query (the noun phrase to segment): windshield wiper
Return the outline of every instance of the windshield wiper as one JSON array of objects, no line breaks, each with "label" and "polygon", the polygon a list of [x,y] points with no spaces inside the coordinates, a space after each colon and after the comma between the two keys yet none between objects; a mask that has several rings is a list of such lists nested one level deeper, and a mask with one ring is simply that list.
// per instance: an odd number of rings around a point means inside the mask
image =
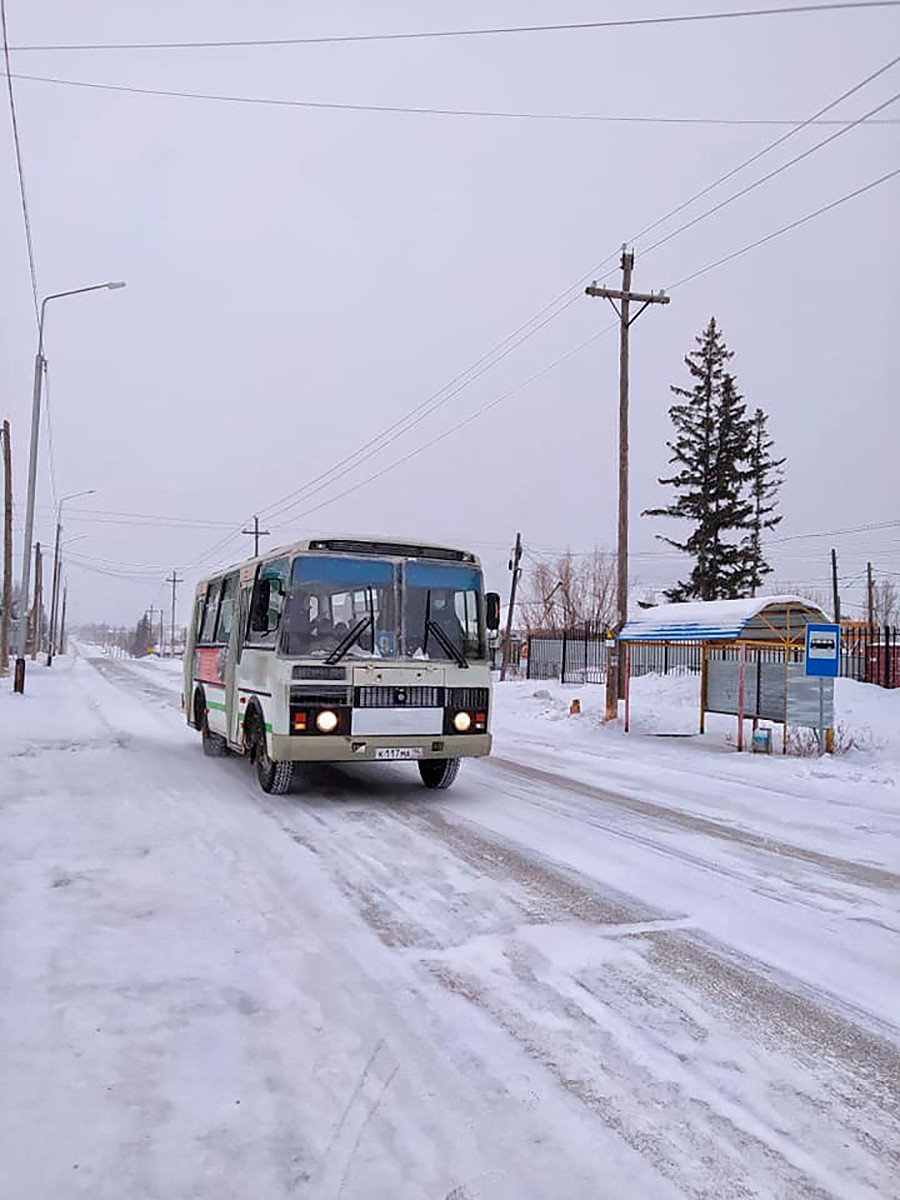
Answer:
[{"label": "windshield wiper", "polygon": [[369,627],[374,625],[374,620],[371,612],[364,617],[349,631],[338,645],[324,661],[328,664],[335,664],[347,653]]},{"label": "windshield wiper", "polygon": [[462,668],[468,668],[469,665],[463,651],[455,645],[449,635],[430,617],[431,593],[429,589],[426,596],[425,634],[423,646],[423,654],[427,654],[427,642],[429,633],[433,633],[436,639],[446,653]]}]

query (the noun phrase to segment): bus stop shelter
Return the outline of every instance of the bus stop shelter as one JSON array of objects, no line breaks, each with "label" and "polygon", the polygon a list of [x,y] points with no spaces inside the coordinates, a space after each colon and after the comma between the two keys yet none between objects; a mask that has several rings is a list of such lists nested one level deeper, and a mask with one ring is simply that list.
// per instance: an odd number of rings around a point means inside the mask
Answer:
[{"label": "bus stop shelter", "polygon": [[[626,623],[619,636],[620,655],[624,668],[625,730],[630,728],[631,647],[639,644],[672,645],[688,643],[701,646],[701,672],[699,732],[705,732],[707,712],[723,713],[737,717],[737,749],[743,749],[745,719],[752,719],[754,730],[760,718],[784,725],[783,748],[786,752],[788,725],[817,727],[819,710],[819,681],[805,677],[804,648],[807,624],[829,621],[820,608],[804,598],[790,594],[730,600],[704,601],[662,605],[648,609]],[[826,701],[827,727],[833,728],[833,680],[828,681]]]}]

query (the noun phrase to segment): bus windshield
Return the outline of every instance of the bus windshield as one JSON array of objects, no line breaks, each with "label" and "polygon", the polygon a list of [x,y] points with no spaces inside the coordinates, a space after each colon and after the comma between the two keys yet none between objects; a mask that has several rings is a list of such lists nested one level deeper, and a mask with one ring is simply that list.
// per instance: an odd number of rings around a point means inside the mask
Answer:
[{"label": "bus windshield", "polygon": [[481,573],[477,568],[451,564],[408,562],[405,568],[404,579],[406,650],[408,655],[415,658],[468,660],[484,658],[484,643],[480,602],[482,586]]},{"label": "bus windshield", "polygon": [[293,565],[291,591],[283,651],[290,656],[338,660],[344,658],[391,658],[396,655],[395,568],[390,562],[376,559],[308,555],[296,559]]}]

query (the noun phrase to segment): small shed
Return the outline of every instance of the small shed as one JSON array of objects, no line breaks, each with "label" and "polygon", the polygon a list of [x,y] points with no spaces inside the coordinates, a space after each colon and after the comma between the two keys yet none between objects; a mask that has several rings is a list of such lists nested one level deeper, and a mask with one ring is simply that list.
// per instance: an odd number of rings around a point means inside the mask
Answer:
[{"label": "small shed", "polygon": [[[743,749],[744,719],[766,719],[784,724],[786,748],[788,724],[816,726],[818,722],[819,684],[805,677],[804,650],[807,623],[827,623],[828,618],[818,606],[797,595],[779,595],[731,600],[703,601],[662,605],[646,610],[626,623],[619,635],[624,670],[625,729],[630,727],[630,685],[632,646],[639,644],[672,645],[690,643],[701,647],[700,733],[704,733],[706,712],[733,714],[738,718],[738,750]],[[833,681],[828,681],[827,725],[833,727]]]}]

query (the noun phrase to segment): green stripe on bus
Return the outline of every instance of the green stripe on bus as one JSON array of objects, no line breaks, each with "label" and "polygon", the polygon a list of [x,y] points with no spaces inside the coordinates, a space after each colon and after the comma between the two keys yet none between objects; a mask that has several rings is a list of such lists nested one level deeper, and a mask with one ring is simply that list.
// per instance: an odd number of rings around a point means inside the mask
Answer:
[{"label": "green stripe on bus", "polygon": [[[266,732],[271,733],[272,731],[272,724],[265,721],[264,726]],[[238,716],[239,723],[244,721],[245,715],[244,713],[240,713]]]},{"label": "green stripe on bus", "polygon": [[226,704],[210,700],[207,699],[206,704],[207,708],[216,710],[224,712],[226,711]]}]

